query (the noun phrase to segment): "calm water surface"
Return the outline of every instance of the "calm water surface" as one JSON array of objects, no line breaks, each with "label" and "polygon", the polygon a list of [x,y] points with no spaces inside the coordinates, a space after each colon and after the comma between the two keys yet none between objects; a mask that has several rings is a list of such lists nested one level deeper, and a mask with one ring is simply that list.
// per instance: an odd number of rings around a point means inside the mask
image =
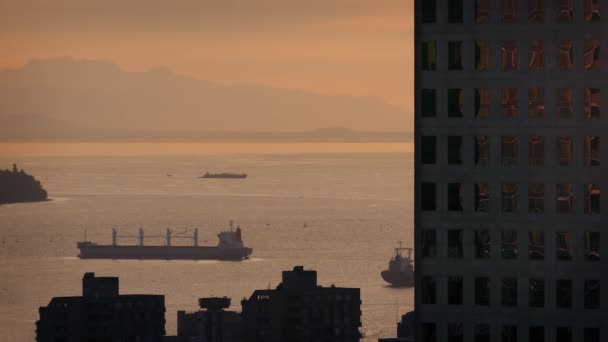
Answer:
[{"label": "calm water surface", "polygon": [[[174,334],[176,329],[176,310],[197,310],[197,298],[205,296],[228,296],[233,298],[231,310],[240,311],[240,300],[254,291],[278,285],[282,271],[298,265],[317,270],[320,284],[362,288],[363,333],[367,342],[395,335],[397,315],[413,308],[413,289],[389,288],[380,277],[398,240],[413,245],[413,173],[412,154],[403,151],[387,153],[363,148],[337,152],[299,149],[297,153],[290,153],[283,147],[260,153],[251,150],[246,153],[225,149],[221,153],[203,152],[175,153],[171,148],[160,151],[160,155],[135,149],[128,153],[97,152],[93,154],[68,152],[22,153],[0,149],[0,168],[8,168],[14,161],[42,181],[53,201],[0,206],[0,321],[1,341],[30,341],[34,339],[38,307],[46,305],[53,296],[80,295],[82,273],[91,271],[103,276],[120,276],[120,293],[164,294],[167,308],[167,334]],[[204,244],[216,244],[216,233],[227,227],[229,219],[243,227],[245,244],[254,249],[253,259],[242,262],[190,261],[81,260],[77,258],[76,241],[82,240],[85,229],[89,240],[110,244],[112,227],[117,227],[120,234],[135,235],[139,227],[144,227],[147,234],[161,235],[168,226],[180,232],[197,226]],[[206,180],[195,178],[206,171],[246,171],[250,176],[245,180]],[[150,238],[145,242],[161,244],[163,240]],[[118,242],[136,243],[126,238]]]}]

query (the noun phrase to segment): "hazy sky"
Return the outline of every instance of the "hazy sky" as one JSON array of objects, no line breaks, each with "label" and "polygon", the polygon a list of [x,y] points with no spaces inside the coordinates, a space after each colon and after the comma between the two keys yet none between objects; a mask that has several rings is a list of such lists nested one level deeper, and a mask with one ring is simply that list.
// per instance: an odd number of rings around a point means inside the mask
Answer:
[{"label": "hazy sky", "polygon": [[246,82],[301,89],[332,95],[370,95],[410,109],[413,80],[413,0],[119,0],[86,1],[82,0],[0,0],[0,68],[15,68],[32,58],[70,55],[76,57],[111,60],[129,70],[141,70],[162,65],[180,73],[221,82]]}]

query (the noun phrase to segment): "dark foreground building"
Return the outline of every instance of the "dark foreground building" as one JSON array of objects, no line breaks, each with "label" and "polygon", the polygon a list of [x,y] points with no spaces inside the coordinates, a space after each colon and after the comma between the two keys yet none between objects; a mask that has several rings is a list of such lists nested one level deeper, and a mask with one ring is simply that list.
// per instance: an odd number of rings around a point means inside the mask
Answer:
[{"label": "dark foreground building", "polygon": [[229,308],[231,302],[230,298],[224,297],[220,298],[214,297],[212,298],[203,298],[199,299],[199,305],[202,310],[196,312],[190,313],[183,311],[178,311],[177,316],[177,337],[172,341],[187,342],[241,342],[245,340],[242,331],[243,322],[240,314],[233,311],[224,311]]},{"label": "dark foreground building", "polygon": [[82,296],[67,297],[53,297],[48,306],[39,308],[40,318],[36,323],[36,340],[40,342],[121,341],[153,342],[161,341],[165,331],[165,314],[164,295],[119,295],[119,281],[117,277],[95,277],[94,273],[86,273],[83,278],[83,291]]},{"label": "dark foreground building", "polygon": [[297,266],[291,271],[284,271],[282,275],[282,283],[278,285],[276,289],[264,290],[256,290],[249,298],[242,301],[242,315],[244,323],[244,330],[247,341],[258,342],[297,342],[312,341],[327,342],[332,341],[355,342],[360,340],[361,313],[360,289],[353,288],[324,287],[317,285],[317,272],[304,270],[302,266]]}]

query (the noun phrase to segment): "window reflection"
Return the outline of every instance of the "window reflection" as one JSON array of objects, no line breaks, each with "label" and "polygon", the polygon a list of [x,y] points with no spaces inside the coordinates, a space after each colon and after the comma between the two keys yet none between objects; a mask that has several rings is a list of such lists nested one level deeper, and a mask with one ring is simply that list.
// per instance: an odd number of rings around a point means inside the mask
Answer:
[{"label": "window reflection", "polygon": [[480,71],[488,70],[490,67],[490,43],[487,41],[475,41],[475,70]]},{"label": "window reflection", "polygon": [[502,22],[506,23],[510,23],[515,21],[516,17],[517,7],[517,0],[502,0]]},{"label": "window reflection", "polygon": [[557,232],[556,235],[556,255],[558,260],[572,260],[573,254],[573,240],[572,233],[568,232]]},{"label": "window reflection", "polygon": [[529,0],[529,22],[532,23],[543,23],[544,19],[544,12],[545,8],[544,4],[544,0]]},{"label": "window reflection", "polygon": [[511,70],[517,70],[518,65],[517,60],[517,41],[502,41],[501,52],[502,60],[501,67],[502,65],[502,70],[506,71]]},{"label": "window reflection", "polygon": [[475,196],[474,203],[476,212],[489,212],[490,206],[490,188],[489,184],[485,183],[475,183]]},{"label": "window reflection", "polygon": [[559,213],[571,213],[573,210],[573,184],[556,184],[556,211]]},{"label": "window reflection", "polygon": [[534,260],[543,260],[545,251],[544,236],[544,232],[540,231],[530,231],[529,234],[529,247],[528,251],[529,259]]},{"label": "window reflection", "polygon": [[557,14],[557,18],[558,22],[572,22],[573,20],[573,10],[574,12],[573,4],[573,0],[559,0],[557,1],[558,5],[557,10],[558,10]]},{"label": "window reflection", "polygon": [[599,40],[587,40],[585,42],[584,65],[586,70],[595,70],[599,68],[600,64],[600,45],[601,45]]},{"label": "window reflection", "polygon": [[584,252],[586,261],[600,261],[600,232],[585,232],[584,237]]},{"label": "window reflection", "polygon": [[599,21],[600,19],[600,1],[598,0],[584,0],[584,14],[585,20],[590,22]]},{"label": "window reflection", "polygon": [[586,184],[585,189],[585,214],[600,214],[600,188],[599,184]]},{"label": "window reflection", "polygon": [[600,166],[600,150],[599,152],[600,144],[600,140],[599,136],[589,136],[585,138],[584,151],[585,165],[590,166]]},{"label": "window reflection", "polygon": [[502,247],[501,254],[503,259],[518,259],[518,232],[514,230],[506,230],[501,233],[502,241],[501,240]]},{"label": "window reflection", "polygon": [[600,118],[600,104],[601,100],[600,95],[600,88],[585,88],[585,118],[589,119],[592,118]]},{"label": "window reflection", "polygon": [[502,165],[517,165],[517,142],[516,137],[512,136],[502,136],[501,139],[501,151]]},{"label": "window reflection", "polygon": [[545,102],[545,97],[544,88],[530,88],[528,92],[529,92],[529,97],[528,114],[530,118],[544,118]]},{"label": "window reflection", "polygon": [[515,88],[502,88],[502,100],[503,114],[505,117],[514,118],[518,116],[518,90]]},{"label": "window reflection", "polygon": [[573,113],[573,92],[572,88],[558,88],[556,92],[557,92],[557,112],[559,117],[564,118],[568,118],[572,117]]},{"label": "window reflection", "polygon": [[490,0],[475,0],[475,22],[478,24],[482,24],[489,23],[490,19],[489,14],[490,16]]},{"label": "window reflection", "polygon": [[529,166],[542,166],[544,163],[544,137],[540,136],[530,136],[529,139]]},{"label": "window reflection", "polygon": [[566,136],[557,136],[557,161],[558,165],[567,165],[571,164],[572,160],[573,148],[572,137]]},{"label": "window reflection", "polygon": [[491,109],[491,90],[486,88],[476,88],[475,91],[475,117],[488,117],[490,113]]},{"label": "window reflection", "polygon": [[534,40],[529,42],[529,70],[544,70],[544,42],[541,40]]},{"label": "window reflection", "polygon": [[502,184],[502,212],[515,212],[517,207],[517,185],[510,183]]},{"label": "window reflection", "polygon": [[490,159],[490,138],[487,136],[475,136],[475,161],[476,165],[489,165]]},{"label": "window reflection", "polygon": [[544,213],[544,183],[533,183],[529,184],[528,188],[529,212],[532,213]]},{"label": "window reflection", "polygon": [[573,68],[573,40],[562,40],[559,45],[558,56],[558,65],[561,70],[569,70]]}]

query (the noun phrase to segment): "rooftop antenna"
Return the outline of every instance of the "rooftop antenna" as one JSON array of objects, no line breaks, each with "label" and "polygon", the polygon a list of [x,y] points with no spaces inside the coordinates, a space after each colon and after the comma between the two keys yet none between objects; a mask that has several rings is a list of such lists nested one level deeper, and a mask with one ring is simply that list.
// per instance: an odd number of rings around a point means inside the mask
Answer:
[{"label": "rooftop antenna", "polygon": [[233,227],[234,221],[233,220],[229,220],[230,229],[231,233],[233,231]]}]

